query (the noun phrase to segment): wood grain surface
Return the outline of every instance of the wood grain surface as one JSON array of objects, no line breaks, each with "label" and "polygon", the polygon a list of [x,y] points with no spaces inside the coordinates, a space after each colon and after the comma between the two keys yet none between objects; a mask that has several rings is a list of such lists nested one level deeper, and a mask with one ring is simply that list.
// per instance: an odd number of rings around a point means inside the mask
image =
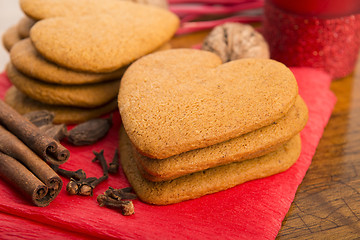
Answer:
[{"label": "wood grain surface", "polygon": [[[334,80],[330,86],[338,99],[329,122],[325,130],[309,169],[302,183],[299,187],[290,209],[283,222],[282,227],[276,239],[280,240],[287,239],[360,239],[360,57],[353,74],[345,78]],[[171,43],[174,48],[197,46],[209,32],[201,32],[194,34],[175,37]]]},{"label": "wood grain surface", "polygon": [[309,169],[303,181],[299,187],[293,203],[282,224],[282,227],[277,239],[360,239],[360,62],[359,60],[354,71],[351,76],[333,81],[331,87],[338,99],[329,122],[325,130]]}]

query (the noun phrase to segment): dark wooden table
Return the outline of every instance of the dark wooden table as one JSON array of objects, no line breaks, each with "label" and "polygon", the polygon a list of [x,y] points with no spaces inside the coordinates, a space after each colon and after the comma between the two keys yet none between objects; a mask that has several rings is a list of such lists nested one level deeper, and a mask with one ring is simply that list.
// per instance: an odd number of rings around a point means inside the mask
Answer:
[{"label": "dark wooden table", "polygon": [[283,222],[281,230],[278,235],[277,239],[360,239],[360,58],[353,74],[345,78],[334,80],[331,85],[331,89],[336,95],[338,99],[329,122],[325,130],[309,169],[303,181],[299,187],[293,203]]},{"label": "dark wooden table", "polygon": [[[299,187],[293,203],[283,222],[282,227],[277,237],[278,240],[289,239],[360,239],[360,58],[352,75],[332,82],[331,88],[338,99],[330,120],[325,130],[309,169],[303,181]],[[208,32],[200,32],[187,36],[175,37],[171,43],[174,48],[187,47],[199,44]]]}]

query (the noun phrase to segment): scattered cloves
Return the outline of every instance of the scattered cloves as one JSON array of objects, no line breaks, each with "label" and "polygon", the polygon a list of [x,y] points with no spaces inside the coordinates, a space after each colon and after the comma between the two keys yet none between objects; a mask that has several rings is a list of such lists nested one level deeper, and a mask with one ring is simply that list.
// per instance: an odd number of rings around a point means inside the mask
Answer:
[{"label": "scattered cloves", "polygon": [[86,178],[86,173],[81,169],[75,171],[71,171],[59,168],[59,166],[55,165],[50,166],[59,174],[69,179],[71,179],[70,180],[66,187],[66,191],[71,195],[92,195],[92,191],[93,187],[92,188],[91,183],[98,179],[96,177],[92,177]]},{"label": "scattered cloves", "polygon": [[99,178],[94,177],[88,178],[78,182],[79,190],[78,194],[80,195],[87,196],[92,196],[93,194],[93,189],[102,182],[108,179],[108,167],[105,158],[103,154],[104,150],[103,150],[99,152],[93,151],[95,157],[92,161],[94,162],[98,160],[100,163],[103,171],[103,175]]},{"label": "scattered cloves", "polygon": [[103,150],[99,152],[93,151],[95,157],[92,161],[94,162],[98,160],[100,163],[103,171],[103,175],[99,178],[93,177],[86,178],[86,174],[81,169],[74,172],[61,169],[57,168],[58,173],[64,175],[71,179],[67,186],[67,190],[69,194],[73,195],[92,196],[93,194],[93,189],[102,182],[108,179],[108,167],[106,161],[106,160],[103,154],[104,150]]},{"label": "scattered cloves", "polygon": [[131,200],[122,200],[123,198],[114,193],[116,192],[120,193],[121,192],[127,192],[125,191],[121,191],[121,189],[116,189],[109,187],[109,189],[103,194],[98,196],[97,199],[99,206],[106,206],[112,208],[116,208],[120,209],[123,215],[128,216],[126,215],[131,215],[135,213],[134,208],[134,206]]},{"label": "scattered cloves", "polygon": [[[71,195],[75,195],[92,196],[93,194],[93,189],[102,182],[108,179],[108,168],[104,154],[104,149],[99,152],[93,151],[95,157],[91,162],[99,161],[103,171],[103,176],[98,178],[94,177],[90,177],[86,178],[86,173],[81,169],[75,171],[71,171],[59,168],[59,165],[51,165],[52,168],[59,174],[71,180],[69,182],[66,188],[67,192]],[[126,192],[122,193],[116,189],[110,188],[114,190],[114,196],[118,195],[121,196],[125,196]],[[130,194],[128,199],[134,199]],[[122,197],[119,199],[127,199]],[[129,190],[125,190],[128,192]]]},{"label": "scattered cloves", "polygon": [[119,166],[119,156],[118,149],[116,149],[116,150],[113,157],[112,162],[109,163],[109,165],[108,172],[112,174],[116,174],[118,172]]}]

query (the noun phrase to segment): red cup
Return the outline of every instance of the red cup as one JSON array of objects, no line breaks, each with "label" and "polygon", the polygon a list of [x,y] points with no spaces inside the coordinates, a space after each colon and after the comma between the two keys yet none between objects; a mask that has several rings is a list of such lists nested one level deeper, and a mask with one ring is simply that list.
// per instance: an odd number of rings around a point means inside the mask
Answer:
[{"label": "red cup", "polygon": [[360,47],[360,5],[358,0],[307,0],[297,1],[275,0],[266,0],[264,8],[264,13],[263,34],[269,44],[272,58],[281,62],[288,66],[304,66],[308,67],[319,68],[331,74],[335,78],[345,77],[353,71],[357,58]]},{"label": "red cup", "polygon": [[279,0],[271,0],[267,2],[272,2],[276,6],[288,12],[308,16],[313,16],[333,18],[337,17],[346,16],[358,13],[360,13],[360,4],[359,0],[303,0],[299,1]]}]

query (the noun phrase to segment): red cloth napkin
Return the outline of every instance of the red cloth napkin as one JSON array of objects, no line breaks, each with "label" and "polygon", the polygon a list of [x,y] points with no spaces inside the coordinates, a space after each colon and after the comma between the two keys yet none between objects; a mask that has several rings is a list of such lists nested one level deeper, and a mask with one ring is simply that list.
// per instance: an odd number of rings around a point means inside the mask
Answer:
[{"label": "red cloth napkin", "polygon": [[[309,111],[309,120],[301,134],[302,142],[302,150],[301,155],[297,162],[287,171],[270,177],[249,182],[230,189],[193,200],[167,206],[154,206],[143,203],[138,200],[134,200],[135,214],[131,216],[123,216],[116,210],[98,206],[96,199],[97,195],[101,194],[110,186],[117,188],[123,188],[129,185],[122,171],[116,176],[110,175],[109,179],[101,184],[95,189],[93,197],[69,196],[64,188],[59,195],[49,206],[42,208],[33,206],[4,181],[0,179],[0,239],[21,239],[41,238],[68,239],[94,238],[101,239],[194,239],[274,239],[279,231],[282,221],[288,210],[294,198],[298,186],[305,175],[336,101],[334,94],[329,89],[331,78],[326,73],[310,68],[291,68],[298,81],[300,94],[308,105]],[[71,153],[70,159],[62,167],[66,169],[73,170],[83,168],[89,177],[93,176],[98,177],[102,174],[100,164],[91,162],[93,157],[92,150],[99,151],[104,148],[106,159],[110,161],[118,144],[118,131],[120,124],[120,117],[117,112],[114,116],[114,125],[106,138],[91,146],[81,147],[74,147],[64,143],[69,149]],[[0,97],[3,97],[5,90],[11,85],[3,73],[0,77]],[[68,179],[63,179],[66,186]]]}]

